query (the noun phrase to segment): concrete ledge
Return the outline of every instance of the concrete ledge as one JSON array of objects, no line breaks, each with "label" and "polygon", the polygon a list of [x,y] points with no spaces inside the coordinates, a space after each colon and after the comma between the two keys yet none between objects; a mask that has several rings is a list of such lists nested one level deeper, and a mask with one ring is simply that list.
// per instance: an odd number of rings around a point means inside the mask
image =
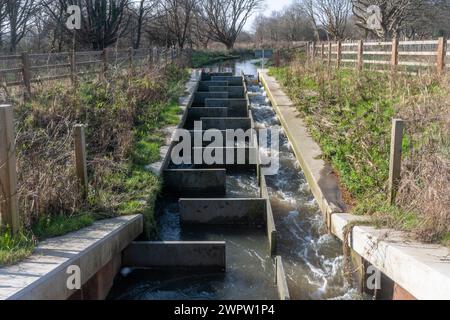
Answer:
[{"label": "concrete ledge", "polygon": [[168,169],[164,171],[164,188],[171,192],[178,193],[202,192],[205,193],[215,193],[224,194],[226,191],[226,169]]},{"label": "concrete ledge", "polygon": [[[349,236],[349,244],[353,250],[417,299],[426,300],[450,300],[450,249],[441,246],[419,243],[408,239],[406,234],[396,231],[365,226],[354,226]],[[343,231],[346,225],[359,218],[349,214],[333,214],[332,219],[332,232],[343,240]]]},{"label": "concrete ledge", "polygon": [[298,112],[289,99],[284,93],[274,78],[267,75],[267,71],[263,70],[259,70],[259,77],[265,88],[276,112],[282,124],[291,143],[296,156],[302,167],[311,189],[327,221],[329,220],[329,216],[334,213],[341,213],[347,211],[347,207],[343,200],[338,181],[330,165],[322,159],[323,154],[319,146],[310,135],[306,126],[301,119]]},{"label": "concrete ledge", "polygon": [[265,225],[266,203],[266,199],[180,199],[179,204],[182,223],[195,224],[236,225]]},{"label": "concrete ledge", "polygon": [[252,123],[251,118],[221,118],[205,117],[201,118],[202,124],[204,130],[214,129],[221,130],[236,130],[241,129],[245,131],[252,128]]},{"label": "concrete ledge", "polygon": [[[135,239],[143,232],[143,216],[133,216],[121,217],[95,222],[92,226],[65,236],[47,240],[41,243],[36,249],[33,255],[19,264],[7,267],[0,268],[0,299],[27,300],[66,300],[76,292],[67,288],[67,280],[70,275],[66,273],[69,266],[80,266],[82,286],[118,256]],[[108,282],[112,285],[114,275],[107,279],[103,278],[103,282]]]},{"label": "concrete ledge", "polygon": [[279,296],[280,300],[290,300],[290,296],[288,287],[284,268],[281,256],[277,256],[275,259],[276,271],[276,282]]},{"label": "concrete ledge", "polygon": [[225,272],[226,268],[226,242],[134,242],[124,250],[122,258],[123,262],[123,266],[136,268],[171,269],[202,269],[215,270]]}]

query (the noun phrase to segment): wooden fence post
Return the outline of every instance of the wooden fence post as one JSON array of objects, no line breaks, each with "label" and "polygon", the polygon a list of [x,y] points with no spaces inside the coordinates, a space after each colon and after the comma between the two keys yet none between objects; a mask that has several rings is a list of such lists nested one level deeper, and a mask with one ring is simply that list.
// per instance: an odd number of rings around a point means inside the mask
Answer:
[{"label": "wooden fence post", "polygon": [[13,107],[10,105],[0,105],[0,191],[2,196],[0,202],[0,226],[9,226],[13,235],[17,233],[20,229],[19,208],[18,204],[17,189],[16,154],[15,156],[15,140],[13,114]]},{"label": "wooden fence post", "polygon": [[364,44],[363,40],[361,40],[358,42],[357,61],[357,70],[362,72],[364,63],[363,57],[364,53]]},{"label": "wooden fence post", "polygon": [[400,180],[401,170],[402,146],[404,125],[404,121],[400,119],[393,119],[392,122],[391,143],[390,152],[390,158],[389,181],[388,189],[389,195],[389,201],[391,205],[395,204],[395,200]]},{"label": "wooden fence post", "polygon": [[129,65],[130,72],[133,72],[134,64],[134,48],[132,47],[130,47],[128,51]]},{"label": "wooden fence post", "polygon": [[331,67],[332,51],[332,44],[330,41],[328,44],[328,67]]},{"label": "wooden fence post", "polygon": [[69,59],[70,61],[70,66],[71,78],[72,86],[75,87],[77,86],[77,76],[76,57],[76,53],[73,49],[70,53]]},{"label": "wooden fence post", "polygon": [[446,60],[447,42],[446,38],[442,37],[440,37],[438,41],[437,54],[437,71],[439,75],[442,75],[445,71]]},{"label": "wooden fence post", "polygon": [[337,43],[337,58],[336,65],[338,69],[340,68],[342,56],[342,42],[339,40]]},{"label": "wooden fence post", "polygon": [[314,42],[316,41],[312,42],[311,53],[312,57],[312,61],[314,64],[316,57],[316,51],[317,47],[316,46],[316,42]]},{"label": "wooden fence post", "polygon": [[88,194],[88,182],[87,169],[86,150],[85,129],[85,125],[79,124],[74,126],[74,134],[75,152],[76,172],[79,183],[82,191],[82,195],[85,200]]},{"label": "wooden fence post", "polygon": [[22,63],[22,68],[23,82],[25,89],[25,99],[28,100],[31,98],[31,79],[30,62],[28,53],[22,53],[21,57]]},{"label": "wooden fence post", "polygon": [[106,80],[106,77],[108,69],[108,50],[105,48],[104,47],[102,54],[102,69],[101,74],[102,80]]},{"label": "wooden fence post", "polygon": [[392,41],[392,45],[391,62],[391,69],[394,73],[397,69],[398,63],[398,49],[399,43],[398,38],[394,38]]},{"label": "wooden fence post", "polygon": [[321,63],[325,62],[324,61],[325,55],[324,50],[325,52],[325,45],[322,41],[321,48]]}]

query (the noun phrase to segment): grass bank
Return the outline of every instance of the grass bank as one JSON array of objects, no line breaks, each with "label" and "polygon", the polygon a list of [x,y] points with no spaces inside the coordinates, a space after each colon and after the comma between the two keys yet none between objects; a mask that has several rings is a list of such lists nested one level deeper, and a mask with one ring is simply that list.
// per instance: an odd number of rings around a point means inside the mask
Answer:
[{"label": "grass bank", "polygon": [[[0,265],[11,264],[29,255],[40,240],[65,234],[90,225],[96,220],[123,215],[144,214],[147,238],[154,236],[156,226],[154,214],[155,201],[161,188],[161,181],[144,167],[160,159],[159,150],[164,140],[161,128],[178,123],[178,99],[184,92],[184,85],[188,77],[187,71],[170,65],[162,70],[143,67],[133,76],[123,70],[109,76],[108,81],[82,81],[75,90],[64,84],[47,84],[36,89],[33,99],[27,103],[14,102],[18,164],[19,202],[23,231],[18,237],[11,238],[7,230],[0,231]],[[82,198],[75,174],[73,144],[73,126],[79,123],[86,124],[89,188],[87,202]]]},{"label": "grass bank", "polygon": [[[450,141],[449,118],[450,89],[448,77],[441,79],[431,74],[416,76],[398,75],[392,82],[388,74],[366,71],[359,73],[352,70],[329,70],[320,65],[308,66],[297,60],[287,67],[270,69],[271,75],[275,76],[298,107],[313,137],[320,145],[326,158],[333,166],[340,179],[344,192],[346,202],[352,206],[353,213],[361,215],[370,215],[375,225],[389,227],[410,232],[412,236],[422,241],[450,244],[450,194],[449,190],[450,172]],[[391,121],[394,116],[406,120],[406,131],[403,143],[402,179],[396,203],[393,207],[388,204],[387,191],[389,164]]]}]

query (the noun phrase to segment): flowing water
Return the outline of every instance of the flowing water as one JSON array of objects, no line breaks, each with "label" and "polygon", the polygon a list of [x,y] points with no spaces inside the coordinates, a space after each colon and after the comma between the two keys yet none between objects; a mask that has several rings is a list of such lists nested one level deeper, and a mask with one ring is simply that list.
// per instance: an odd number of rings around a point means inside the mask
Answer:
[{"label": "flowing water", "polygon": [[[223,274],[202,274],[162,272],[156,272],[149,270],[129,270],[120,278],[110,294],[110,299],[278,299],[274,282],[274,266],[268,250],[268,242],[265,230],[215,227],[181,227],[177,199],[166,198],[159,203],[160,212],[159,227],[161,241],[227,241],[227,272]],[[282,256],[292,299],[361,299],[358,291],[348,284],[343,275],[343,260],[341,243],[332,236],[327,234],[322,216],[305,179],[286,136],[282,133],[280,144],[280,169],[277,175],[266,177],[279,238],[278,245],[278,254]],[[251,108],[257,128],[280,129],[280,124],[261,85],[249,85]],[[252,197],[258,193],[257,179],[254,175],[235,174],[227,176],[227,197]],[[244,73],[252,77],[256,77],[256,66],[250,61],[239,61],[233,65],[236,74]],[[231,67],[229,61],[224,67]]]}]

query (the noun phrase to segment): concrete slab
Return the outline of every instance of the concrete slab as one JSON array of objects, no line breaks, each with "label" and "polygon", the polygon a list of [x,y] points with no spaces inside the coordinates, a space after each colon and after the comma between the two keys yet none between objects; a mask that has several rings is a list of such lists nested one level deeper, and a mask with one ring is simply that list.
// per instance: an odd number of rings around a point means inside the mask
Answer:
[{"label": "concrete slab", "polygon": [[124,250],[122,258],[124,267],[139,268],[166,269],[187,269],[191,270],[204,269],[215,271],[225,272],[226,268],[226,242],[133,242]]},{"label": "concrete slab", "polygon": [[182,223],[195,224],[231,225],[264,225],[266,217],[266,199],[180,199],[179,204]]},{"label": "concrete slab", "polygon": [[[50,239],[39,244],[32,256],[16,265],[0,268],[0,300],[10,299],[15,300],[65,300],[76,292],[67,288],[67,281],[70,274],[66,273],[70,266],[80,266],[82,285],[86,284],[91,278],[118,255],[135,239],[143,232],[143,219],[142,215],[121,217],[96,222],[91,226],[79,231],[61,237]],[[113,279],[103,279],[112,283]]]}]

